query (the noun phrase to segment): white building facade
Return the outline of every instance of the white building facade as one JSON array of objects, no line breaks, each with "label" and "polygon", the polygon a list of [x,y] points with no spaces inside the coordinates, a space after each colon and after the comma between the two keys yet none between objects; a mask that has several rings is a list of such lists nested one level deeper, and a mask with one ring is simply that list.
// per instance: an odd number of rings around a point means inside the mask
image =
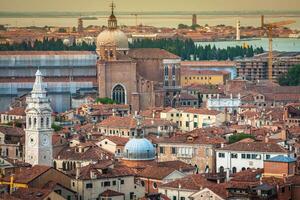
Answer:
[{"label": "white building facade", "polygon": [[[237,146],[237,144],[233,144],[223,148],[216,150],[216,164],[217,172],[220,172],[229,170],[230,173],[234,173],[251,168],[262,169],[263,167],[264,160],[267,160],[278,155],[291,156],[289,152],[285,149],[279,145],[274,143],[273,144],[269,143],[254,144],[246,143],[241,142],[240,149],[232,148]],[[272,146],[276,148],[267,148],[268,146]],[[263,147],[264,144],[266,148]]]},{"label": "white building facade", "polygon": [[216,110],[224,112],[233,113],[233,114],[237,113],[239,108],[241,105],[241,100],[240,95],[237,95],[239,96],[234,98],[231,94],[230,97],[226,97],[220,98],[218,94],[217,97],[218,98],[209,98],[207,101],[207,108],[210,110]]},{"label": "white building facade", "polygon": [[53,131],[51,127],[51,117],[52,111],[49,98],[47,96],[46,91],[43,85],[41,72],[39,70],[35,73],[36,77],[31,94],[26,100],[27,104],[26,113],[26,118],[25,141],[25,162],[29,163],[32,165],[41,165],[52,166],[53,157],[52,152],[52,133]]}]

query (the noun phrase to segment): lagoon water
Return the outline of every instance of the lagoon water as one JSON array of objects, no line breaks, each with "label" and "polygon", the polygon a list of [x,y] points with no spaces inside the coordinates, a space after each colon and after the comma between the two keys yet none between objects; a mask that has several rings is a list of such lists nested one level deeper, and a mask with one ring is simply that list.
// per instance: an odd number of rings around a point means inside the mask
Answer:
[{"label": "lagoon water", "polygon": [[[77,26],[77,17],[73,16],[67,17],[59,17],[61,16],[53,17],[39,17],[32,16],[28,17],[0,17],[0,24],[7,24],[10,26],[24,27],[27,26],[37,26],[41,27],[48,26],[57,26],[68,27]],[[203,26],[206,24],[213,26],[220,24],[235,26],[237,20],[240,20],[242,26],[252,26],[259,27],[261,22],[259,15],[198,15],[197,18],[198,24]],[[191,24],[192,19],[191,15],[170,15],[166,14],[166,15],[161,14],[159,15],[139,15],[137,20],[138,24],[148,25],[152,26],[161,27],[171,27],[176,28],[180,23],[187,24]],[[293,29],[300,29],[300,15],[284,15],[282,16],[265,16],[265,22],[273,22],[291,19],[297,22],[288,26]],[[136,21],[134,16],[126,14],[117,14],[118,22],[119,25],[135,25]],[[84,20],[84,26],[95,25],[102,26],[107,24],[107,19],[108,15],[94,15],[99,19],[95,20]]]}]

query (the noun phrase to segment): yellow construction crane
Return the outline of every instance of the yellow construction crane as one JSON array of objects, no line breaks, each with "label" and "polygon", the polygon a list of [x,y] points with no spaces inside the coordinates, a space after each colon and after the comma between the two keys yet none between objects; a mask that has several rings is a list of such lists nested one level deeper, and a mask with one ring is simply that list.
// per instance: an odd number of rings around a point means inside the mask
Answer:
[{"label": "yellow construction crane", "polygon": [[273,48],[272,44],[273,40],[273,29],[276,28],[291,24],[295,23],[297,21],[291,20],[285,20],[287,21],[283,21],[277,22],[264,24],[264,28],[267,30],[267,34],[269,39],[269,47],[268,64],[268,79],[271,80],[273,79],[273,75],[272,71],[273,65]]}]

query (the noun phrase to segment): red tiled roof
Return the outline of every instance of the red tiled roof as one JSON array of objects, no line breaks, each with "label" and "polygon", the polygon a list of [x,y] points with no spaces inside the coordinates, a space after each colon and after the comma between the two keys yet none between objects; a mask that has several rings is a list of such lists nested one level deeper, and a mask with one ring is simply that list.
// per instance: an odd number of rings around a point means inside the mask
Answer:
[{"label": "red tiled roof", "polygon": [[[57,159],[72,160],[91,160],[96,161],[101,160],[112,159],[114,155],[111,153],[97,146],[90,143],[88,145],[84,143],[80,143],[79,145],[75,147],[67,147],[63,148],[59,153],[58,152]],[[80,148],[84,149],[84,152],[77,152],[77,150],[79,147],[80,145],[81,146]]]},{"label": "red tiled roof", "polygon": [[205,188],[207,188],[211,190],[218,195],[224,198],[226,198],[227,194],[226,189],[226,184],[217,184],[213,182],[208,181],[203,174],[192,174],[194,175],[189,175],[183,178],[164,184],[159,187],[164,188],[171,188],[178,189],[180,184],[181,189],[192,190],[196,192],[197,192]]},{"label": "red tiled roof", "polygon": [[129,138],[114,136],[107,136],[103,138],[106,139],[107,139],[111,141],[117,145],[120,146],[125,146],[125,145],[129,140]]},{"label": "red tiled roof", "polygon": [[0,125],[0,132],[1,132],[6,135],[15,136],[21,137],[25,135],[25,131],[21,128],[9,126]]},{"label": "red tiled roof", "polygon": [[86,180],[92,179],[91,178],[91,173],[92,171],[95,175],[97,179],[105,179],[110,178],[117,177],[134,176],[135,174],[134,170],[126,166],[120,165],[114,165],[112,168],[112,161],[108,160],[104,161],[101,161],[101,163],[93,164],[88,165],[80,168],[80,174],[79,179]]},{"label": "red tiled roof", "polygon": [[44,200],[53,190],[44,189],[36,188],[19,188],[14,192],[10,195],[16,198],[18,198],[24,200]]},{"label": "red tiled roof", "polygon": [[17,107],[13,108],[13,109],[6,112],[5,113],[5,114],[10,115],[25,116],[26,115],[25,112],[25,108],[20,107]]},{"label": "red tiled roof", "polygon": [[113,190],[109,190],[109,189],[105,191],[100,194],[101,197],[109,197],[120,196],[124,196],[124,193],[118,192]]},{"label": "red tiled roof", "polygon": [[206,115],[217,115],[221,113],[222,113],[222,112],[215,110],[210,110],[202,108],[198,108],[186,107],[181,107],[183,108],[178,108],[178,110],[184,111],[184,112],[197,114]]},{"label": "red tiled roof", "polygon": [[226,75],[231,74],[227,71],[223,71],[211,70],[197,70],[187,69],[183,68],[181,71],[181,76],[199,75],[201,76],[204,75],[202,76],[209,75]]},{"label": "red tiled roof", "polygon": [[238,142],[234,143],[219,149],[220,150],[238,151],[242,151],[259,152],[265,152],[288,153],[288,150],[285,149],[281,146],[275,143],[256,142]]},{"label": "red tiled roof", "polygon": [[130,49],[128,54],[129,56],[130,57],[136,59],[140,58],[145,59],[149,58],[156,59],[180,59],[180,57],[167,51],[163,49],[155,48],[137,48],[135,49]]},{"label": "red tiled roof", "polygon": [[226,143],[226,140],[223,138],[219,136],[211,134],[194,134],[187,133],[183,134],[176,134],[170,137],[166,137],[154,138],[155,141],[152,142],[159,144],[162,143],[171,143],[182,144],[180,143],[189,144],[222,144]]},{"label": "red tiled roof", "polygon": [[[23,170],[20,172],[15,174],[14,177],[14,182],[18,183],[22,183],[27,184],[29,183],[44,173],[51,169],[52,168],[48,166],[36,165],[31,168],[26,168],[28,169]],[[0,180],[8,182],[10,181],[10,176],[7,176],[1,179]]]},{"label": "red tiled roof", "polygon": [[181,65],[184,66],[193,66],[197,67],[201,66],[206,67],[229,67],[236,66],[236,63],[232,61],[181,61]]},{"label": "red tiled roof", "polygon": [[99,123],[98,124],[99,127],[110,127],[131,129],[136,128],[137,124],[136,118],[135,120],[132,116],[121,117],[117,116],[110,116],[109,118],[105,119]]}]

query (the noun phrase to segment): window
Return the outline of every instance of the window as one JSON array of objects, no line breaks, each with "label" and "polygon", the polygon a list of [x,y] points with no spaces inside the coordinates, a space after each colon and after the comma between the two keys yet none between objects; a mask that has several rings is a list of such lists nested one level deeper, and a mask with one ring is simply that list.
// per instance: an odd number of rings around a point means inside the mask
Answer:
[{"label": "window", "polygon": [[116,180],[112,181],[112,185],[116,185],[116,181],[114,181]]},{"label": "window", "polygon": [[251,154],[246,154],[246,158],[249,159],[251,158]]},{"label": "window", "polygon": [[180,197],[180,200],[185,200],[185,197]]},{"label": "window", "polygon": [[219,158],[225,158],[225,153],[219,153]]},{"label": "window", "polygon": [[281,190],[282,193],[286,192],[285,191],[285,187],[282,187]]},{"label": "window", "polygon": [[164,147],[160,147],[160,153],[163,154],[164,152]]},{"label": "window", "polygon": [[142,179],[141,184],[144,188],[145,184],[145,183]]},{"label": "window", "polygon": [[124,180],[122,178],[120,182],[122,184],[124,184]]},{"label": "window", "polygon": [[157,183],[155,182],[153,182],[153,188],[156,189],[157,189]]},{"label": "window", "polygon": [[270,159],[270,155],[266,155],[266,159]]},{"label": "window", "polygon": [[164,75],[167,76],[168,76],[168,65],[165,65],[164,68]]},{"label": "window", "polygon": [[176,149],[177,148],[173,147],[171,149],[172,154],[176,154]]},{"label": "window", "polygon": [[190,122],[186,121],[186,127],[189,127],[189,123]]},{"label": "window", "polygon": [[86,188],[93,188],[93,184],[91,183],[87,183],[86,186]]},{"label": "window", "polygon": [[104,183],[104,187],[109,187],[110,185],[110,181],[105,181]]},{"label": "window", "polygon": [[238,158],[238,154],[236,153],[231,153],[231,158]]},{"label": "window", "polygon": [[194,128],[197,128],[198,127],[198,123],[196,122],[194,122]]},{"label": "window", "polygon": [[172,75],[173,75],[177,74],[174,72],[176,72],[175,68],[176,70],[176,67],[173,63],[172,68]]},{"label": "window", "polygon": [[175,200],[178,198],[175,196],[174,195],[172,199]]},{"label": "window", "polygon": [[125,100],[126,96],[125,98],[125,91],[124,87],[120,85],[116,85],[113,90],[112,93],[112,99],[118,103],[122,104],[126,103]]},{"label": "window", "polygon": [[245,159],[246,157],[246,155],[245,154],[241,154],[242,159]]}]

